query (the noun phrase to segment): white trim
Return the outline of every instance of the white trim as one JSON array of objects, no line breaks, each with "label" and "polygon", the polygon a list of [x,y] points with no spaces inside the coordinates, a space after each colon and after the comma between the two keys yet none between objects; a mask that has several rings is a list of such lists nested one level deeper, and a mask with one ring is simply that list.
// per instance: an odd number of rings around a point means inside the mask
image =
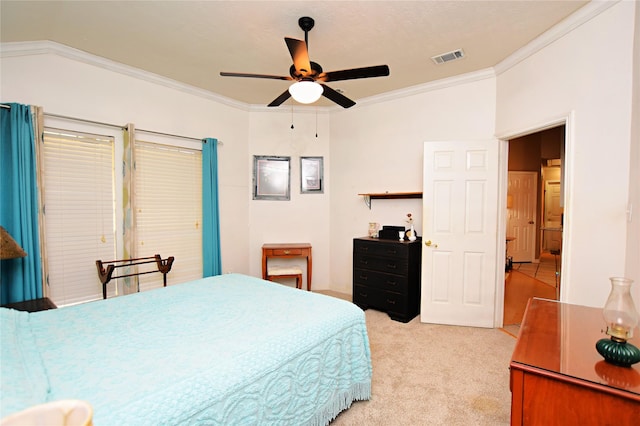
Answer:
[{"label": "white trim", "polygon": [[[498,76],[519,63],[619,2],[621,0],[594,0],[589,3],[493,67],[380,94],[358,100],[354,108],[407,97],[423,93]],[[257,104],[249,104],[231,99],[207,90],[202,89],[104,58],[52,41],[35,41],[31,42],[0,42],[0,58],[5,57],[45,54],[54,54],[153,83],[174,89],[246,111],[260,112],[284,110],[290,112],[290,107],[275,108]],[[340,106],[316,107],[312,109],[307,106],[294,106],[294,110],[306,111],[327,110],[342,110]]]},{"label": "white trim", "polygon": [[[496,136],[499,140],[507,142],[511,139],[562,125],[565,125],[565,159],[563,180],[565,185],[564,204],[565,218],[569,219],[563,226],[562,250],[561,255],[562,273],[560,279],[560,290],[559,301],[565,301],[569,293],[568,288],[572,286],[571,274],[572,266],[571,251],[572,253],[571,240],[572,226],[571,222],[572,212],[572,199],[568,196],[574,192],[573,174],[574,170],[575,143],[574,139],[575,131],[575,111],[570,111],[564,115],[551,117],[547,120],[538,122],[511,132],[503,132],[500,136]],[[498,229],[502,239],[506,236],[506,215],[499,215]],[[499,185],[499,192],[506,194],[508,182],[501,178]],[[502,159],[501,168],[508,164],[508,155]],[[504,283],[497,282],[496,285],[504,285]],[[499,302],[503,304],[504,300]]]},{"label": "white trim", "polygon": [[117,62],[51,41],[36,41],[34,42],[4,42],[0,44],[0,58],[32,55],[53,54],[139,79],[177,90],[239,109],[248,110],[248,104],[231,99],[206,90],[183,83],[146,71]]},{"label": "white trim", "polygon": [[572,116],[573,112],[571,112],[563,115],[548,117],[547,119],[536,122],[524,128],[520,127],[517,129],[506,130],[499,133],[495,136],[497,139],[508,140],[535,133],[566,124],[568,116]]},{"label": "white trim", "polygon": [[309,105],[305,106],[296,104],[294,105],[289,104],[276,107],[269,107],[265,105],[259,104],[250,104],[247,109],[251,112],[260,112],[283,113],[291,114],[292,108],[294,113],[298,114],[299,113],[316,114],[316,112],[319,114],[323,114],[328,112],[333,109],[343,109],[342,107],[336,106],[323,106]]},{"label": "white trim", "polygon": [[[65,45],[50,41],[36,41],[34,42],[12,42],[0,43],[0,58],[32,55],[53,54],[105,69],[164,86],[240,109],[253,112],[282,111],[290,111],[290,107],[273,108],[258,104],[249,104],[231,99],[206,90],[183,83],[146,71],[88,53]],[[442,79],[365,98],[359,99],[355,107],[401,98],[485,79],[496,76],[492,68],[482,70]],[[323,110],[339,110],[344,109],[338,105],[326,107],[293,106],[295,112],[313,112]]]},{"label": "white trim", "polygon": [[359,99],[355,107],[403,98],[424,93],[456,86],[495,77],[494,69],[490,68],[463,74],[433,81],[426,83],[380,94],[365,98]]},{"label": "white trim", "polygon": [[497,252],[496,259],[496,284],[494,304],[494,328],[503,328],[504,322],[505,272],[505,258],[503,254],[506,254],[506,232],[507,216],[505,208],[506,204],[508,181],[508,141],[498,139],[498,201],[499,203],[497,219],[497,227],[498,231],[496,237]]},{"label": "white trim", "polygon": [[583,24],[589,21],[617,3],[621,0],[595,0],[590,2],[530,42],[526,45],[516,51],[498,64],[494,66],[495,74],[499,75],[521,62],[572,31]]}]

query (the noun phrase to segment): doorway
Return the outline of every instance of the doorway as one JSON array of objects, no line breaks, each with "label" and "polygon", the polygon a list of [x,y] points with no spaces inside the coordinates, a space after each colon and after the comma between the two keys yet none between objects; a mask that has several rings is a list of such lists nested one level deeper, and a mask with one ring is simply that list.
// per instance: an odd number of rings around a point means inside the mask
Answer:
[{"label": "doorway", "polygon": [[[564,183],[565,124],[557,126],[508,140],[508,168],[507,203],[507,236],[512,246],[525,255],[514,257],[512,267],[505,277],[505,284],[510,291],[505,287],[504,312],[524,311],[524,307],[514,307],[514,290],[523,292],[516,300],[524,306],[530,297],[539,297],[560,299],[562,246],[564,217]],[[517,182],[523,176],[534,180],[532,192],[534,200],[517,202],[518,191],[523,191],[522,187],[512,186],[513,182]],[[516,244],[521,234],[521,241]],[[532,211],[531,202],[535,205]],[[528,285],[532,282],[537,285]]]},{"label": "doorway", "polygon": [[531,171],[509,171],[507,192],[508,196],[507,211],[507,241],[509,241],[507,248],[507,255],[511,263],[534,262],[536,259],[535,254],[536,225],[538,173]]}]

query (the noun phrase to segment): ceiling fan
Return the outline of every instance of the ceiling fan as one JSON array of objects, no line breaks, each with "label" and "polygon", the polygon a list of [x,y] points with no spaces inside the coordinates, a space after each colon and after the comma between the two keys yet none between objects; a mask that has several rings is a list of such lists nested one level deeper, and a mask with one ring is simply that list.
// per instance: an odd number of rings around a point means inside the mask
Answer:
[{"label": "ceiling fan", "polygon": [[325,72],[318,63],[310,61],[308,53],[308,32],[314,27],[315,21],[309,17],[301,17],[298,21],[299,26],[305,33],[305,41],[285,37],[285,41],[293,60],[293,64],[289,71],[290,76],[279,76],[259,74],[224,72],[220,72],[221,76],[257,78],[296,81],[289,88],[270,103],[268,107],[277,107],[291,97],[302,103],[313,103],[323,96],[345,108],[353,106],[355,102],[323,83],[329,82],[385,76],[389,76],[389,66],[383,65],[350,69],[337,71]]}]

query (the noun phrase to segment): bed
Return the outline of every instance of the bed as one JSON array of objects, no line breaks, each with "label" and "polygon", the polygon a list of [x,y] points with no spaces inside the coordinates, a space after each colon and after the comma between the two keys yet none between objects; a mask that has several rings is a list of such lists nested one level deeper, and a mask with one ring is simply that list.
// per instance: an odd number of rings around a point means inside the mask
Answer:
[{"label": "bed", "polygon": [[140,293],[53,310],[30,313],[1,308],[1,357],[0,418],[32,406],[55,400],[76,399],[87,401],[93,406],[93,425],[167,425],[190,424],[233,425],[325,425],[355,401],[370,399],[372,366],[364,313],[360,308],[346,301],[315,293],[306,292],[241,274],[227,274]]}]

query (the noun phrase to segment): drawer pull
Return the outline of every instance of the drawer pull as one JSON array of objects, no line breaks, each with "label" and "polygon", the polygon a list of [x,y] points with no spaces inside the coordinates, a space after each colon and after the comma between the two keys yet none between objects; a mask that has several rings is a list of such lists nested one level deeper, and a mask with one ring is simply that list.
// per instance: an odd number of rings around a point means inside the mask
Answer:
[{"label": "drawer pull", "polygon": [[386,251],[388,252],[386,253],[391,254],[397,254],[397,251],[392,249],[390,249]]},{"label": "drawer pull", "polygon": [[391,300],[387,299],[387,303],[391,305],[395,305],[396,303],[396,301],[395,300]]},{"label": "drawer pull", "polygon": [[368,276],[364,275],[360,275],[360,277],[359,278],[364,281],[367,281],[368,280]]},{"label": "drawer pull", "polygon": [[397,284],[397,282],[393,281],[387,281],[387,284],[391,286],[396,286]]},{"label": "drawer pull", "polygon": [[387,264],[387,267],[390,269],[396,269],[397,267],[397,265],[395,264]]},{"label": "drawer pull", "polygon": [[284,254],[288,255],[289,253],[290,255],[290,250],[284,250]]},{"label": "drawer pull", "polygon": [[360,296],[365,298],[368,297],[368,293],[364,293],[360,292],[359,293]]},{"label": "drawer pull", "polygon": [[368,260],[361,260],[360,263],[366,265],[368,265]]}]

